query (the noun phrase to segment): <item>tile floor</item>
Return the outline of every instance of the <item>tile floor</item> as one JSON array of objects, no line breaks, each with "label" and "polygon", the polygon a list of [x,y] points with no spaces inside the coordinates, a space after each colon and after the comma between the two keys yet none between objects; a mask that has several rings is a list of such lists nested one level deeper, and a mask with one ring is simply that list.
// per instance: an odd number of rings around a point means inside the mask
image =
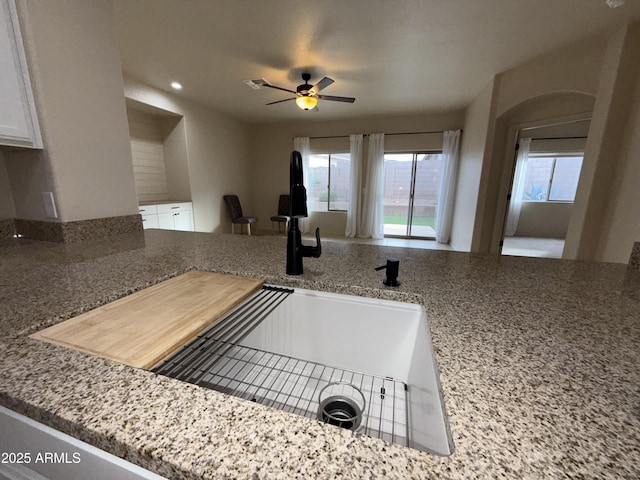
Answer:
[{"label": "tile floor", "polygon": [[[411,248],[426,249],[449,250],[453,250],[449,244],[440,244],[433,240],[413,239],[386,237],[382,239],[374,239],[352,238],[334,235],[322,235],[322,241],[333,241],[357,243]],[[315,241],[315,237],[308,235],[302,235],[306,243],[312,243]]]},{"label": "tile floor", "polygon": [[[564,246],[564,239],[539,238],[529,237],[505,237],[502,253],[503,255],[516,256],[546,258],[562,258]],[[372,239],[352,238],[336,235],[322,235],[322,241],[330,241],[347,242],[400,247],[424,249],[453,250],[451,246],[447,244],[439,244],[434,240],[412,239],[388,237],[381,239]],[[305,243],[312,244],[316,239],[311,235],[305,234],[303,236]]]},{"label": "tile floor", "polygon": [[563,239],[540,238],[528,237],[517,237],[505,237],[502,252],[503,255],[530,257],[555,258],[562,258],[565,240]]}]

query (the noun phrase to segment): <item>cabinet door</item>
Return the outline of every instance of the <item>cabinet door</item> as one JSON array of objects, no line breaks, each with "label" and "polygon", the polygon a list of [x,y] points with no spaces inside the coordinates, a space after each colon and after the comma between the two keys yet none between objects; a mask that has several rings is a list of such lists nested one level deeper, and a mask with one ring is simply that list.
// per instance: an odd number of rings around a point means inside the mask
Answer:
[{"label": "cabinet door", "polygon": [[139,206],[139,213],[144,216],[147,215],[154,215],[158,213],[156,205],[146,205],[142,206],[143,205]]},{"label": "cabinet door", "polygon": [[191,211],[181,211],[173,214],[174,216],[174,226],[175,230],[188,231],[193,231],[193,215]]},{"label": "cabinet door", "polygon": [[142,215],[143,228],[145,229],[152,228],[159,228],[158,214],[151,214],[149,215]]},{"label": "cabinet door", "polygon": [[0,70],[2,74],[0,78],[0,145],[6,145],[41,148],[42,144],[26,61],[14,0],[0,0]]},{"label": "cabinet door", "polygon": [[158,228],[168,230],[174,230],[174,217],[173,213],[160,213],[157,215],[158,219]]}]

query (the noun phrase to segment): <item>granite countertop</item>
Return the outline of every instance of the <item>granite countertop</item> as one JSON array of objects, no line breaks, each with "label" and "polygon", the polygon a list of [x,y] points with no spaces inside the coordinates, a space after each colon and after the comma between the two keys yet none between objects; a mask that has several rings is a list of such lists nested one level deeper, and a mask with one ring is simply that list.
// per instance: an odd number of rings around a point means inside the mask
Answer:
[{"label": "granite countertop", "polygon": [[[640,302],[636,296],[640,283],[633,283],[625,265],[477,255],[454,252],[398,248],[325,241],[320,259],[305,259],[305,274],[299,278],[284,275],[285,241],[284,237],[223,235],[147,230],[142,234],[68,245],[11,240],[0,243],[0,404],[170,478],[399,478],[453,478],[640,478],[640,348]],[[400,300],[420,298],[427,310],[455,451],[451,457],[440,457],[357,435],[341,429],[75,351],[27,338],[32,332],[190,269],[197,269],[260,277],[271,283]],[[382,273],[372,270],[390,256],[400,259],[401,288],[392,290],[381,286]]]}]

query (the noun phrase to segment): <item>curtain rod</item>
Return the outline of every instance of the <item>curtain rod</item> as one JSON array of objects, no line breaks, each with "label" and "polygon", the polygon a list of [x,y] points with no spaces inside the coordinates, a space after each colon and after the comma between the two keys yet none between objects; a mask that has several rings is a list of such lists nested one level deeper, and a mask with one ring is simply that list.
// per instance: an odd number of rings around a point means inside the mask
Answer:
[{"label": "curtain rod", "polygon": [[[444,130],[439,130],[437,131],[433,131],[411,132],[385,133],[384,136],[404,135],[427,134],[433,134],[444,133]],[[321,139],[344,138],[349,138],[349,135],[338,135],[334,136],[320,136],[308,137],[311,139]],[[363,136],[368,136],[371,134],[363,134]],[[462,132],[462,129],[459,130]]]}]

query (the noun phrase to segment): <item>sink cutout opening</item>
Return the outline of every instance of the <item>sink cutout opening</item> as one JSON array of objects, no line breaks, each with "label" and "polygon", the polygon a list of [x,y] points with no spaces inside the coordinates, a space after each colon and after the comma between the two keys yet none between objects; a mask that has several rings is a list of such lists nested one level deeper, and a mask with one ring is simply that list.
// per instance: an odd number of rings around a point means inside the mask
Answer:
[{"label": "sink cutout opening", "polygon": [[[154,372],[268,406],[408,447],[441,455],[453,453],[435,368],[424,308],[418,305],[298,289],[292,290],[266,286],[269,300],[266,307],[255,301],[264,291],[255,295],[157,366]],[[257,322],[246,312],[257,312],[261,319]],[[246,320],[248,327],[240,325]]]}]

